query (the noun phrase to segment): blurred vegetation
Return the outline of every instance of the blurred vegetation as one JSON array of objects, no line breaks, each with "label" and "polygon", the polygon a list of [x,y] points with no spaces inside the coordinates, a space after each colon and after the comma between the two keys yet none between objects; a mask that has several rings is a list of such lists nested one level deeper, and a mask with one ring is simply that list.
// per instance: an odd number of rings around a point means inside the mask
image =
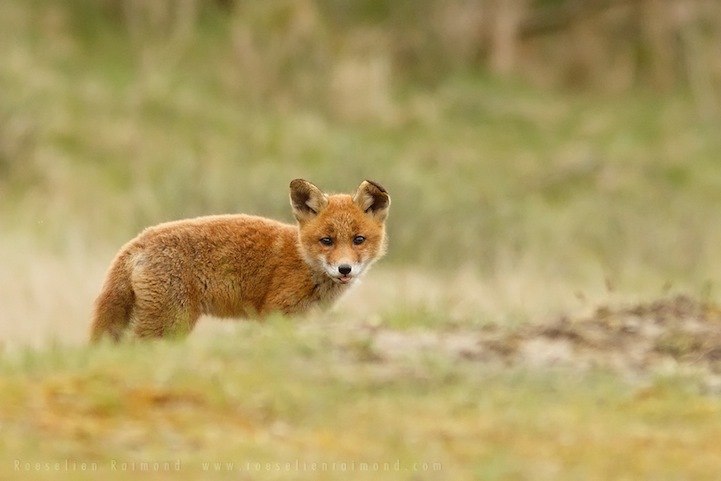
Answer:
[{"label": "blurred vegetation", "polygon": [[384,184],[393,196],[390,262],[436,267],[463,267],[483,273],[532,265],[546,276],[607,275],[703,282],[721,267],[721,231],[715,207],[721,199],[720,138],[721,57],[713,55],[721,37],[721,6],[716,2],[526,0],[500,1],[318,1],[83,0],[5,0],[0,6],[0,159],[1,229],[33,234],[54,248],[118,245],[146,225],[174,218],[222,212],[245,212],[290,219],[286,198],[288,180],[301,175],[330,190],[349,191],[367,176]]}]

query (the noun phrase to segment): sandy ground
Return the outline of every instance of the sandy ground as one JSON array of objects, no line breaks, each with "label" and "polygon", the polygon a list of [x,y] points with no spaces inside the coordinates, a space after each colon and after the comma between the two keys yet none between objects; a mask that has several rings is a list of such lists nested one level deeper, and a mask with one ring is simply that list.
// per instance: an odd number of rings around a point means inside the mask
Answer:
[{"label": "sandy ground", "polygon": [[561,367],[585,371],[597,368],[613,370],[631,382],[644,382],[657,375],[687,375],[698,379],[708,392],[721,393],[721,306],[709,301],[703,301],[684,295],[674,295],[643,303],[602,306],[587,316],[571,317],[562,315],[541,323],[528,323],[515,326],[492,324],[469,327],[406,331],[386,328],[382,325],[364,325],[346,338],[354,340],[347,345],[364,346],[362,356],[380,362],[396,358],[442,352],[450,359],[465,360],[498,366],[542,368]]}]

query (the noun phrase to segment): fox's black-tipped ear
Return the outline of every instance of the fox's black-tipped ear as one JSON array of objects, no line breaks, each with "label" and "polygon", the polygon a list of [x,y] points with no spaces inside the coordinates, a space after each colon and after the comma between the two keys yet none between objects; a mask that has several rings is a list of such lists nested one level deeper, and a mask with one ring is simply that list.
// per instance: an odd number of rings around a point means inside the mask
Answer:
[{"label": "fox's black-tipped ear", "polygon": [[290,200],[294,215],[299,222],[303,222],[316,216],[321,210],[325,208],[328,202],[327,195],[323,193],[320,189],[313,184],[303,179],[294,179],[290,184]]},{"label": "fox's black-tipped ear", "polygon": [[379,184],[369,180],[365,180],[359,186],[352,200],[366,213],[374,217],[378,220],[382,222],[387,218],[389,208],[391,202],[390,197],[385,189]]}]

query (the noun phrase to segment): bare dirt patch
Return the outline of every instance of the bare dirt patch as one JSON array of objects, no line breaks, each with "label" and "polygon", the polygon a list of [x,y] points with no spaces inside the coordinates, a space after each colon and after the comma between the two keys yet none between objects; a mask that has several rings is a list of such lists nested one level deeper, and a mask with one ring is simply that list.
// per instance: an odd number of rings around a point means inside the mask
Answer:
[{"label": "bare dirt patch", "polygon": [[492,324],[474,329],[464,328],[445,330],[399,331],[379,326],[365,326],[354,340],[354,351],[367,359],[381,361],[440,352],[458,359],[509,366],[547,367],[558,366],[586,369],[597,367],[613,369],[631,378],[643,378],[660,373],[696,373],[701,375],[708,387],[721,391],[721,306],[685,295],[678,295],[633,305],[603,305],[586,317],[563,316],[541,324],[526,324],[514,328]]}]

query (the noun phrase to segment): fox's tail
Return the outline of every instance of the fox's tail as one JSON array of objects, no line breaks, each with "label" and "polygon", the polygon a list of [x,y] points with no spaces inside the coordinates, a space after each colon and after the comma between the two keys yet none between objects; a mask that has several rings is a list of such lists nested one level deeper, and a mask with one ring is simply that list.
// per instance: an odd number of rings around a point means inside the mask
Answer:
[{"label": "fox's tail", "polygon": [[114,260],[106,276],[101,292],[97,298],[95,304],[90,338],[92,342],[97,342],[107,335],[114,341],[119,341],[123,332],[129,324],[135,296],[132,288],[130,274],[127,262],[128,252],[121,252]]}]

